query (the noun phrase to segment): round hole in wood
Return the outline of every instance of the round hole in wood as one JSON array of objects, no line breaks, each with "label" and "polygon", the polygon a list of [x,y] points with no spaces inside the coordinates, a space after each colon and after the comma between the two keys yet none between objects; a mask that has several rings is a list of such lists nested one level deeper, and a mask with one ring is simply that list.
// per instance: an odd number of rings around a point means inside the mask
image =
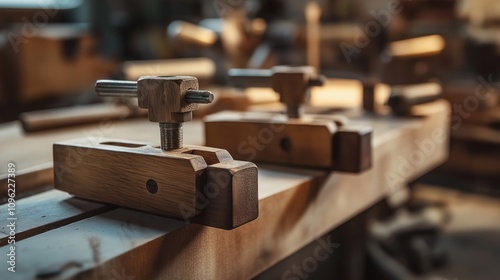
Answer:
[{"label": "round hole in wood", "polygon": [[292,144],[290,139],[287,137],[281,139],[280,144],[281,149],[285,152],[290,152],[292,148]]},{"label": "round hole in wood", "polygon": [[156,181],[152,179],[149,179],[146,183],[146,187],[148,191],[152,194],[153,194],[157,193],[158,189],[158,187]]}]

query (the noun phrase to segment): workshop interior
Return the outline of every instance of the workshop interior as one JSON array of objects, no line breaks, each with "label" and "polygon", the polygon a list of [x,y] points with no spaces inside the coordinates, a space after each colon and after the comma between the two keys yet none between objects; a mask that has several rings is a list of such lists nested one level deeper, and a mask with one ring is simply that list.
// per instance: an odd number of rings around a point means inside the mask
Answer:
[{"label": "workshop interior", "polygon": [[0,279],[256,279],[427,280],[498,279],[500,274],[500,23],[500,1],[488,0],[85,0],[0,0]]}]

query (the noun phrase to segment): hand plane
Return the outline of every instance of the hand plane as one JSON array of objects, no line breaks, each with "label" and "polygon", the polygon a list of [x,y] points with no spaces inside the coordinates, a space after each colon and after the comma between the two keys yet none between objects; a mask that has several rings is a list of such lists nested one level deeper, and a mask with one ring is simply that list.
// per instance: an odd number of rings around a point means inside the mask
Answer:
[{"label": "hand plane", "polygon": [[212,115],[205,118],[205,133],[207,145],[226,148],[235,158],[277,164],[285,164],[305,167],[322,168],[339,171],[358,173],[370,168],[372,156],[371,147],[371,136],[372,130],[370,126],[354,127],[346,126],[343,121],[333,117],[325,116],[310,116],[302,114],[302,105],[309,98],[311,86],[323,86],[324,77],[314,74],[314,68],[306,66],[302,67],[276,66],[269,70],[233,69],[228,72],[233,84],[237,86],[270,87],[279,94],[281,103],[285,105],[287,111],[283,114],[260,112],[223,112]]},{"label": "hand plane", "polygon": [[195,77],[185,76],[171,76],[167,77],[145,76],[136,81],[99,80],[96,84],[97,95],[106,96],[137,97],[139,106],[148,110],[148,116],[150,121],[159,123],[161,144],[158,146],[119,140],[88,141],[90,139],[81,139],[53,144],[55,187],[79,197],[167,216],[205,225],[226,229],[233,229],[258,217],[257,168],[252,162],[234,160],[226,150],[200,146],[183,145],[182,123],[192,120],[192,113],[200,104],[213,102],[213,95],[210,91],[198,90],[198,81]]}]

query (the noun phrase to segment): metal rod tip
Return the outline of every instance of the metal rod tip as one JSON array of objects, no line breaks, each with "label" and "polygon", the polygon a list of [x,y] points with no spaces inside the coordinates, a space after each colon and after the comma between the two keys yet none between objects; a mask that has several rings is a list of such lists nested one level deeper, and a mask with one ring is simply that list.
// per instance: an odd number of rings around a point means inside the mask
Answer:
[{"label": "metal rod tip", "polygon": [[205,90],[188,90],[187,92],[186,90],[185,100],[188,104],[189,103],[208,104],[213,102],[214,98],[214,96],[212,92]]}]

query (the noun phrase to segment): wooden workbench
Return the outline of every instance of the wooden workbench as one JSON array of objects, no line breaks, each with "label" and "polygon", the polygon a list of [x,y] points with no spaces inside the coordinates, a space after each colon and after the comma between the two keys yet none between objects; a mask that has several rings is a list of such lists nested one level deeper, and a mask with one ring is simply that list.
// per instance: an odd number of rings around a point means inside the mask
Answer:
[{"label": "wooden workbench", "polygon": [[[63,192],[51,189],[17,200],[16,257],[16,273],[8,272],[5,260],[10,246],[5,246],[8,233],[7,225],[6,205],[1,205],[0,254],[4,260],[0,268],[0,279],[66,278],[91,279],[246,279],[257,275],[314,240],[370,207],[382,199],[404,187],[406,183],[418,177],[443,162],[447,158],[449,106],[443,100],[417,108],[426,117],[399,119],[389,116],[371,117],[359,114],[352,122],[373,125],[373,169],[359,175],[294,168],[259,165],[259,218],[232,231],[222,230],[87,201],[74,198]],[[54,141],[82,137],[109,137],[158,143],[158,128],[143,119],[111,124],[104,129],[94,126],[82,127],[23,136],[15,123],[7,124],[0,128],[1,174],[6,172],[7,162],[14,161],[19,171],[42,166],[41,170],[50,171],[51,145]],[[202,144],[202,125],[199,121],[185,124],[185,143]],[[18,182],[18,197],[24,193],[23,186]],[[36,188],[30,188],[28,193],[36,192]],[[421,147],[424,142],[431,146]],[[7,191],[2,190],[4,198]]]}]

